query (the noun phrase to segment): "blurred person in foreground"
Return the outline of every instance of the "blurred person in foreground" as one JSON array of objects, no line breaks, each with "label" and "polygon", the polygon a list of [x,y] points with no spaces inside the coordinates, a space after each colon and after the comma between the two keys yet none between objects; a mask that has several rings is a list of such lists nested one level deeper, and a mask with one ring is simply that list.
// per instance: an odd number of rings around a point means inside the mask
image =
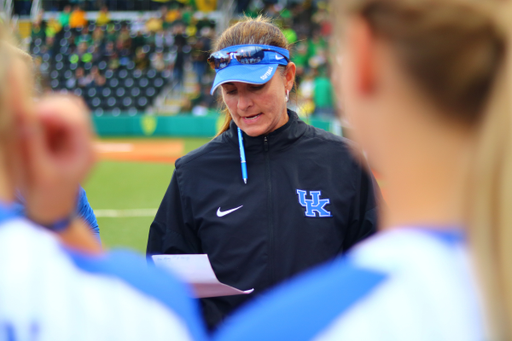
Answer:
[{"label": "blurred person in foreground", "polygon": [[295,340],[394,340],[451,340],[512,340],[512,141],[510,41],[512,37],[510,1],[504,1],[484,7],[489,2],[444,0],[359,0],[338,2],[336,25],[336,78],[353,131],[353,137],[365,151],[371,165],[386,179],[387,209],[381,209],[381,232],[358,245],[347,255],[283,285],[238,313],[219,330],[216,340]]},{"label": "blurred person in foreground", "polygon": [[[147,267],[144,260],[127,252],[102,253],[98,242],[81,220],[76,218],[74,212],[80,182],[84,180],[94,161],[91,129],[85,106],[77,98],[60,96],[45,97],[36,102],[32,102],[32,78],[28,71],[31,63],[30,56],[12,46],[2,36],[0,48],[4,61],[0,69],[0,82],[3,86],[0,91],[0,274],[0,339],[16,340],[204,340],[204,330],[198,317],[198,309],[188,297],[188,289],[169,275]],[[25,200],[26,213],[31,222],[18,214],[13,203],[16,196],[17,188]]]}]

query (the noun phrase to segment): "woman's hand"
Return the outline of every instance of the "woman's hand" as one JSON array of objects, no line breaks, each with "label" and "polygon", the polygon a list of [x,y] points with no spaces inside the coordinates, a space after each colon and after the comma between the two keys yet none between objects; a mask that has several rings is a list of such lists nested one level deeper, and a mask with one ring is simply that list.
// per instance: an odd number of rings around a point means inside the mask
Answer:
[{"label": "woman's hand", "polygon": [[60,239],[66,246],[79,251],[91,254],[101,254],[103,250],[100,244],[97,239],[92,233],[86,222],[79,218],[75,218],[68,227],[64,230],[58,233]]},{"label": "woman's hand", "polygon": [[28,216],[37,223],[44,225],[50,225],[58,221],[69,217],[75,212],[79,183],[83,181],[94,163],[94,155],[91,124],[87,113],[87,109],[81,99],[72,96],[52,95],[43,98],[35,103],[34,110],[34,119],[24,119],[22,134],[22,158],[24,162],[24,179],[21,190],[26,202],[26,211]]}]

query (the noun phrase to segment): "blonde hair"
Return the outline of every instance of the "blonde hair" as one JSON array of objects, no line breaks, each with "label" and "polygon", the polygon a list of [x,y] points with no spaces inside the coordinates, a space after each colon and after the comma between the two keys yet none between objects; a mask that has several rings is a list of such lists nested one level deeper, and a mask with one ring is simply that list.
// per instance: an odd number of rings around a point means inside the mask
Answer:
[{"label": "blonde hair", "polygon": [[4,140],[9,138],[13,132],[11,128],[12,127],[13,115],[6,111],[4,106],[7,98],[6,90],[11,90],[7,86],[7,80],[6,78],[12,65],[11,60],[16,59],[23,61],[30,69],[32,65],[32,57],[14,44],[14,41],[6,31],[6,26],[0,24],[0,51],[2,51],[3,57],[0,69],[0,137]]},{"label": "blonde hair", "polygon": [[[484,293],[491,340],[512,340],[512,134],[509,83],[511,79],[507,35],[496,15],[496,3],[489,2],[484,5],[475,1],[465,0],[347,0],[334,3],[342,8],[333,9],[335,14],[356,15],[367,22],[375,36],[386,40],[393,49],[405,70],[429,98],[440,108],[439,113],[445,115],[445,119],[475,128],[478,137],[468,194],[466,220],[471,251]],[[334,23],[341,29],[342,18],[335,18]]]},{"label": "blonde hair", "polygon": [[[214,51],[218,51],[230,46],[246,44],[258,44],[275,46],[289,50],[289,45],[286,38],[279,28],[268,18],[261,15],[256,18],[245,17],[222,33],[222,34],[217,40],[214,46]],[[225,116],[225,120],[217,136],[228,130],[231,120],[231,116],[227,108],[223,108],[223,112]]]}]

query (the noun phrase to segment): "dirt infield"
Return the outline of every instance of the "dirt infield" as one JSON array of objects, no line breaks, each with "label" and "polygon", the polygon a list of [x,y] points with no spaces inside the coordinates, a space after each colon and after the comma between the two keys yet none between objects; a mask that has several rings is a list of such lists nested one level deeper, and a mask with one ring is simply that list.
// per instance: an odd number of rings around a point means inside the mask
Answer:
[{"label": "dirt infield", "polygon": [[179,140],[165,141],[156,141],[152,140],[144,141],[139,141],[129,140],[123,141],[119,141],[111,142],[99,141],[94,144],[100,160],[119,161],[146,162],[169,163],[173,163],[184,154],[184,150],[185,146],[184,141]]}]

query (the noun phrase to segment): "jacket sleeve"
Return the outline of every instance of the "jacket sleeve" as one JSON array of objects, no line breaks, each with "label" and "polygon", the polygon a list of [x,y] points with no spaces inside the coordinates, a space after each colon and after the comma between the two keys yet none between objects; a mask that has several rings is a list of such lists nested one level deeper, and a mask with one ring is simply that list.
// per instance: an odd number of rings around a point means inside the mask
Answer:
[{"label": "jacket sleeve", "polygon": [[146,254],[148,258],[152,255],[159,254],[192,254],[201,253],[200,242],[191,224],[191,219],[187,219],[180,190],[178,178],[178,170],[175,170],[168,188],[158,210],[155,218],[150,227]]},{"label": "jacket sleeve", "polygon": [[377,215],[378,211],[377,202],[381,202],[381,195],[379,187],[374,178],[371,172],[367,167],[366,169],[359,167],[358,175],[356,178],[356,192],[355,201],[353,204],[352,218],[345,237],[343,251],[346,251],[360,241],[374,234],[377,230],[378,219]]},{"label": "jacket sleeve", "polygon": [[87,224],[96,237],[101,243],[100,236],[100,232],[97,220],[93,210],[89,204],[85,190],[80,186],[79,193],[77,204],[77,208],[76,208],[78,216],[82,218]]}]

